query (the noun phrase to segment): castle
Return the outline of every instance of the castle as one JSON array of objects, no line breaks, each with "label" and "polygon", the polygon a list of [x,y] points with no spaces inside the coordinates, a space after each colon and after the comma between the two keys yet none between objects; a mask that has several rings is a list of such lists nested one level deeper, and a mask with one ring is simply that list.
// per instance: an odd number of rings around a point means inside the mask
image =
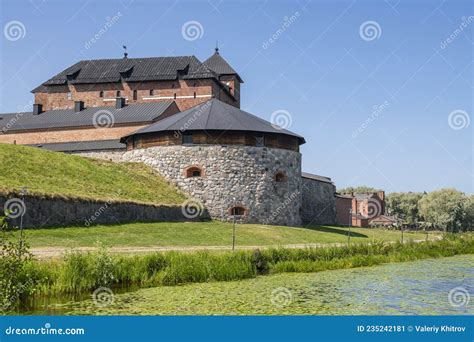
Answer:
[{"label": "castle", "polygon": [[273,124],[240,109],[240,90],[243,80],[217,50],[204,63],[194,56],[137,58],[106,59],[81,61],[62,71],[33,90],[35,100],[32,111],[0,115],[0,142],[28,145],[50,150],[118,161],[145,162],[205,207],[213,219],[228,220],[238,216],[243,222],[297,226],[305,222],[317,224],[334,224],[336,220],[336,206],[335,187],[330,178],[302,172],[300,146],[306,142],[303,137]]}]

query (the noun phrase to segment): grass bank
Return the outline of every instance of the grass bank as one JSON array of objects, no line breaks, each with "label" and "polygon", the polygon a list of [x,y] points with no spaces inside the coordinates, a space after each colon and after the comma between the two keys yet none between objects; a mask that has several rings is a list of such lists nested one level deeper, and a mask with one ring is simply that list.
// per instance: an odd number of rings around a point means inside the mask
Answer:
[{"label": "grass bank", "polygon": [[417,243],[389,243],[381,242],[369,244],[353,244],[343,247],[312,248],[300,249],[269,249],[256,252],[247,251],[215,253],[206,252],[186,253],[171,252],[129,257],[117,255],[111,255],[104,249],[91,253],[81,253],[73,252],[66,254],[61,260],[33,261],[24,266],[25,277],[33,284],[32,291],[39,294],[66,293],[79,293],[93,290],[101,286],[126,286],[135,285],[141,287],[146,287],[218,281],[226,281],[253,278],[259,275],[289,272],[310,272],[378,265],[384,263],[410,261],[421,259],[445,257],[463,254],[474,254],[474,238],[472,234],[466,234],[453,237],[448,237],[442,240]]},{"label": "grass bank", "polygon": [[162,204],[182,204],[186,198],[173,186],[151,168],[139,163],[118,163],[43,150],[31,147],[0,143],[0,193],[18,192],[22,187],[27,187],[30,194],[59,196],[64,198],[79,198],[103,200],[130,201],[141,203]]},{"label": "grass bank", "polygon": [[[99,225],[86,228],[84,226],[76,227],[40,229],[31,229],[25,231],[29,244],[34,248],[53,247],[94,247],[98,242],[108,247],[134,246],[138,247],[167,246],[230,246],[232,241],[232,224],[218,221],[211,221],[207,222],[173,222],[135,223],[116,225]],[[255,224],[237,224],[236,242],[238,246],[254,246],[292,244],[331,243],[343,243],[347,242],[348,229],[343,227],[321,226],[311,226],[302,228],[277,226],[267,226]],[[351,227],[351,241],[359,243],[375,240],[394,241],[400,240],[401,236],[400,231],[377,229],[357,228]],[[422,240],[426,238],[426,234],[421,232],[404,232],[404,240]],[[437,236],[439,233],[430,233],[430,236]]]}]

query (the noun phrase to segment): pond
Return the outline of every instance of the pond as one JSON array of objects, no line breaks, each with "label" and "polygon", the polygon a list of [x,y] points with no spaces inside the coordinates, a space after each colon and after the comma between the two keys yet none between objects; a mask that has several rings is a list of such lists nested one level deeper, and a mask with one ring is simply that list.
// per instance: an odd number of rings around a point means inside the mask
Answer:
[{"label": "pond", "polygon": [[409,315],[474,314],[474,255],[464,255],[454,257],[393,264],[362,268],[298,274],[281,274],[259,277],[255,279],[227,282],[216,282],[169,287],[171,286],[135,290],[125,289],[113,289],[114,293],[109,295],[103,302],[93,301],[89,292],[80,298],[36,298],[29,309],[22,310],[21,314],[42,314],[155,315],[207,315],[280,314],[353,315]]}]

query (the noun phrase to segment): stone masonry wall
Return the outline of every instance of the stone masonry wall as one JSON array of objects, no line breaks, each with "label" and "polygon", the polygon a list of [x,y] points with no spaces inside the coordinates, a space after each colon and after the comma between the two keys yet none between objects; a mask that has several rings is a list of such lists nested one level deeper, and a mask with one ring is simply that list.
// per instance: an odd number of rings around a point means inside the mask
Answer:
[{"label": "stone masonry wall", "polygon": [[68,153],[84,157],[100,159],[116,162],[118,162],[122,161],[123,156],[126,152],[126,150],[95,150],[97,151],[85,152],[87,151],[73,152]]},{"label": "stone masonry wall", "polygon": [[307,178],[302,178],[302,219],[304,223],[321,224],[334,224],[336,220],[336,202],[335,193],[336,189],[333,184],[319,181]]},{"label": "stone masonry wall", "polygon": [[[39,197],[31,196],[25,197],[22,205],[18,195],[12,194],[8,195],[0,194],[0,215],[4,213],[5,203],[9,200],[8,209],[15,213],[15,208],[24,208],[23,225],[26,228],[35,228],[61,226],[76,225],[87,227],[96,224],[109,224],[133,222],[174,221],[191,221],[188,217],[184,216],[181,206],[161,206],[138,204],[125,202],[99,201],[72,199],[68,199],[57,197]],[[10,218],[9,221],[13,226],[20,226],[20,217]],[[201,218],[208,217],[207,212],[204,212]]]},{"label": "stone masonry wall", "polygon": [[[208,209],[211,217],[223,220],[231,220],[229,209],[239,205],[247,210],[242,222],[296,226],[301,225],[301,157],[300,153],[288,150],[246,146],[227,146],[213,145],[187,146],[186,145],[154,147],[129,151],[123,154],[122,161],[142,162],[151,166]],[[196,166],[202,170],[202,177],[186,177],[186,169],[192,166]],[[282,183],[275,180],[275,175],[280,171],[285,175],[285,179]]]}]

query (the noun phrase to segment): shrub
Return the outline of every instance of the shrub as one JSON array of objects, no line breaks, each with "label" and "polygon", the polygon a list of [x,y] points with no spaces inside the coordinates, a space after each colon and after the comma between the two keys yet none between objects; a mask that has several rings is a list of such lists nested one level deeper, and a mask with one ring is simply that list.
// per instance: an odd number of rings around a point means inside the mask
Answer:
[{"label": "shrub", "polygon": [[18,306],[22,297],[31,291],[34,285],[24,271],[24,265],[31,259],[31,255],[28,250],[28,245],[22,240],[16,241],[12,241],[13,237],[11,230],[6,221],[6,217],[0,217],[0,302],[0,311],[6,312]]}]

